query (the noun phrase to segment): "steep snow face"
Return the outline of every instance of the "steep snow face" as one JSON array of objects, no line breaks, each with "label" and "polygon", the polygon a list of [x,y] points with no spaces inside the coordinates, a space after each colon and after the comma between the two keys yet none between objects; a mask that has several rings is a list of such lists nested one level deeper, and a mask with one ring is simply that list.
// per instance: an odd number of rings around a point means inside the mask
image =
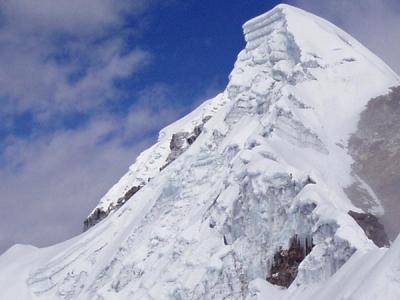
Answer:
[{"label": "steep snow face", "polygon": [[[97,208],[110,215],[101,222],[76,238],[48,249],[38,250],[13,248],[0,259],[0,296],[18,294],[19,299],[260,299],[305,299],[338,275],[352,260],[362,257],[358,265],[370,255],[377,259],[387,250],[379,250],[349,214],[350,210],[361,213],[346,196],[343,189],[355,181],[351,172],[352,159],[347,152],[346,142],[356,127],[361,112],[369,99],[388,92],[390,87],[399,84],[399,78],[379,59],[345,33],[331,24],[306,12],[284,5],[280,5],[271,11],[244,24],[246,47],[239,55],[225,91],[190,114],[162,131],[158,142],[140,156],[128,172],[101,201]],[[296,252],[296,263],[284,262],[291,265],[287,271],[277,257],[286,250]],[[281,289],[268,283],[266,278],[285,278],[290,271],[289,289]],[[372,208],[378,212],[383,209],[377,199]],[[18,292],[9,282],[10,275],[18,284]],[[400,280],[396,272],[390,280]]]},{"label": "steep snow face", "polygon": [[157,143],[139,155],[135,163],[129,167],[129,171],[106,193],[84,222],[84,230],[88,229],[100,221],[119,208],[161,171],[165,167],[174,160],[190,146],[196,139],[201,132],[204,124],[225,104],[226,100],[221,93],[214,98],[205,102],[194,111],[185,117],[163,129],[159,134]]}]

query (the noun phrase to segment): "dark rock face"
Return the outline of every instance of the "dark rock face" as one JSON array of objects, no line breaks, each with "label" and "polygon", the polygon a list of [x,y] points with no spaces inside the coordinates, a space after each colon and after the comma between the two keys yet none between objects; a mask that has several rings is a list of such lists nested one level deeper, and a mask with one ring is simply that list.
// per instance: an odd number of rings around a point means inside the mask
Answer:
[{"label": "dark rock face", "polygon": [[300,241],[296,235],[291,241],[289,249],[285,250],[281,249],[274,255],[274,259],[272,267],[269,274],[271,274],[265,279],[269,282],[276,285],[288,288],[293,281],[296,277],[298,272],[298,268],[300,264],[303,260],[311,251],[313,246],[311,241],[309,245],[306,241],[304,246]]},{"label": "dark rock face", "polygon": [[99,222],[105,218],[108,214],[104,211],[98,208],[89,216],[89,217],[84,220],[84,231],[85,231]]},{"label": "dark rock face", "polygon": [[117,206],[116,206],[113,207],[114,210],[116,207],[120,207],[127,201],[137,192],[141,189],[142,186],[134,186],[128,190],[124,195],[123,197],[119,198],[117,202]]},{"label": "dark rock face", "polygon": [[167,159],[168,162],[171,162],[181,155],[186,149],[188,147],[187,140],[189,133],[187,132],[181,132],[173,134],[170,143],[170,149],[171,151]]},{"label": "dark rock face", "polygon": [[202,131],[205,123],[212,117],[208,116],[203,119],[201,124],[197,125],[192,132],[180,132],[173,134],[170,143],[170,148],[171,152],[167,158],[166,163],[161,169],[161,170],[168,166],[172,162],[177,158],[184,152],[189,148],[189,146],[193,144]]},{"label": "dark rock face", "polygon": [[379,247],[389,246],[389,241],[383,226],[376,217],[369,213],[358,213],[353,211],[349,211],[348,214],[354,218],[354,219],[364,231],[368,238],[370,239]]},{"label": "dark rock face", "polygon": [[116,205],[111,207],[106,211],[104,211],[98,208],[84,221],[84,231],[88,230],[91,227],[95,225],[108,216],[110,212],[111,212],[117,209],[127,202],[136,192],[140,190],[142,186],[134,186],[126,192],[123,197],[119,198]]},{"label": "dark rock face", "polygon": [[[400,137],[400,87],[395,87],[389,94],[380,96],[370,101],[361,115],[357,130],[350,138],[348,144],[348,149],[355,162],[352,167],[355,174],[357,175],[371,187],[382,203],[385,212],[383,216],[379,218],[386,230],[388,236],[392,241],[396,237],[400,230]],[[346,192],[353,202],[357,206],[368,212],[371,212],[369,205],[368,193],[360,188],[363,185],[360,184],[351,186]]]}]

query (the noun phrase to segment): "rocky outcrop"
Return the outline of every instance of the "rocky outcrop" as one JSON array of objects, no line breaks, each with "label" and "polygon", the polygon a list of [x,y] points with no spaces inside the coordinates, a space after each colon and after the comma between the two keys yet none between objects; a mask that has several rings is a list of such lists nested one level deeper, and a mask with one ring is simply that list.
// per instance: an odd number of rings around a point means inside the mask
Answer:
[{"label": "rocky outcrop", "polygon": [[[355,161],[352,167],[355,174],[363,181],[372,188],[374,196],[380,200],[384,210],[384,214],[380,218],[390,239],[393,240],[399,232],[400,224],[400,220],[398,217],[400,213],[399,199],[400,189],[400,87],[396,87],[389,93],[370,100],[365,110],[362,112],[357,131],[350,138],[348,144],[349,153]],[[366,196],[365,189],[363,193],[357,192],[364,184],[355,184],[347,190],[348,196],[352,199],[354,203],[365,211],[373,213],[370,209],[370,202]]]},{"label": "rocky outcrop", "polygon": [[368,238],[370,239],[379,247],[389,246],[389,241],[383,226],[378,220],[378,218],[373,215],[369,213],[358,213],[353,211],[349,211],[348,214],[353,217],[353,218],[364,231]]},{"label": "rocky outcrop", "polygon": [[[199,125],[195,126],[191,132],[179,132],[172,134],[169,149],[170,147],[170,152],[167,158],[164,166],[160,168],[160,172],[183,153],[194,143],[197,138],[201,133],[205,124],[212,116],[205,116]],[[146,184],[144,183],[141,185],[135,185],[131,187],[127,192],[114,203],[110,205],[107,209],[103,209],[100,207],[96,208],[84,221],[84,232],[108,216],[112,212],[118,209],[122,206],[137,192]],[[151,178],[148,178],[147,182],[151,180]]]},{"label": "rocky outcrop", "polygon": [[212,116],[206,116],[199,125],[195,126],[192,132],[182,132],[174,133],[171,138],[170,145],[170,153],[166,159],[166,163],[161,169],[161,170],[168,166],[172,162],[188,149],[190,145],[192,145],[201,133],[205,124]]},{"label": "rocky outcrop", "polygon": [[90,215],[88,217],[84,222],[84,231],[88,230],[91,227],[95,225],[99,222],[105,218],[113,211],[114,211],[123,205],[138,191],[143,187],[141,186],[134,186],[128,190],[124,195],[123,197],[119,198],[116,205],[112,206],[109,207],[107,211],[102,210],[98,208],[96,208],[94,212]]},{"label": "rocky outcrop", "polygon": [[83,230],[85,231],[96,224],[102,220],[108,215],[107,212],[100,210],[102,209],[96,208],[94,212],[87,217],[84,221],[84,226]]},{"label": "rocky outcrop", "polygon": [[303,246],[297,236],[292,238],[289,249],[281,249],[275,254],[271,270],[269,276],[265,279],[272,284],[288,288],[293,281],[296,277],[298,272],[298,268],[300,264],[304,259],[311,251],[313,247],[312,240],[309,244],[307,243]]}]

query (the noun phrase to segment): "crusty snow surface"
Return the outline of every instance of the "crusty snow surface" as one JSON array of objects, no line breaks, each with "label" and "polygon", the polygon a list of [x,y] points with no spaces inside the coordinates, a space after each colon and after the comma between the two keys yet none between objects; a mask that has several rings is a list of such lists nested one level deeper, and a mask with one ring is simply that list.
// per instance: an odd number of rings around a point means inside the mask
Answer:
[{"label": "crusty snow surface", "polygon": [[[158,142],[139,156],[128,172],[100,201],[98,208],[108,210],[131,186],[145,184],[125,205],[114,211],[104,220],[84,233],[68,241],[48,248],[38,249],[31,246],[16,245],[0,257],[0,299],[36,300],[75,299],[109,300],[156,299],[310,299],[339,300],[400,299],[400,238],[389,248],[377,248],[347,212],[361,210],[353,205],[342,190],[355,181],[351,172],[352,158],[347,154],[346,143],[351,133],[355,131],[360,114],[370,99],[388,93],[390,88],[400,84],[399,77],[378,58],[350,36],[330,23],[306,12],[286,5],[280,5],[268,12],[247,22],[244,26],[246,46],[239,54],[225,91],[202,105],[192,113],[161,131]],[[287,247],[295,235],[304,245],[312,240],[315,246],[300,264],[297,277],[288,290],[272,285],[266,281],[276,250]],[[163,169],[168,157],[173,133],[190,132],[206,118],[210,117],[198,138],[175,160]],[[377,198],[372,206],[375,213],[384,213]]]}]

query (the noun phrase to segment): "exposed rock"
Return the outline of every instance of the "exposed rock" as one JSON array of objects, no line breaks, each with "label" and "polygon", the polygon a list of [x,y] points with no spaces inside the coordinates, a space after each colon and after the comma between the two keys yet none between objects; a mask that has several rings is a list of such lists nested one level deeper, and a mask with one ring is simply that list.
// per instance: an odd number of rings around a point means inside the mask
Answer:
[{"label": "exposed rock", "polygon": [[354,219],[360,226],[364,231],[368,238],[370,239],[379,247],[389,246],[389,241],[383,226],[378,220],[375,216],[369,213],[358,213],[353,211],[349,211],[348,214],[354,218]]},{"label": "exposed rock", "polygon": [[108,215],[107,212],[104,211],[98,208],[92,213],[92,214],[85,219],[84,224],[84,231],[85,231],[96,224],[102,220]]},{"label": "exposed rock", "polygon": [[171,138],[170,145],[170,149],[171,151],[167,158],[166,163],[160,170],[164,169],[166,167],[173,161],[189,148],[189,146],[193,144],[202,131],[205,123],[212,117],[207,115],[202,121],[202,123],[194,127],[193,131],[189,133],[187,132],[182,132],[174,133]]},{"label": "exposed rock", "polygon": [[[127,201],[137,192],[143,187],[141,186],[134,186],[128,190],[124,195],[124,196],[118,199],[117,203],[117,207],[119,207],[121,206]],[[112,208],[115,209],[115,207]]]},{"label": "exposed rock", "polygon": [[[193,132],[178,132],[173,134],[171,138],[170,145],[170,152],[166,160],[166,164],[160,169],[160,171],[166,167],[188,149],[191,144],[193,144],[202,131],[205,123],[211,118],[211,116],[207,116],[202,119],[202,123],[194,127]],[[97,207],[93,213],[88,216],[84,222],[84,231],[95,225],[108,216],[112,212],[118,209],[122,206],[138,191],[144,186],[144,184],[140,186],[134,186],[129,189],[124,195],[118,199],[115,205],[109,206],[107,210],[103,210]],[[147,179],[151,181],[151,178]]]},{"label": "exposed rock", "polygon": [[[400,226],[400,207],[399,203],[400,185],[400,87],[395,87],[389,94],[380,96],[374,99],[370,100],[365,110],[362,112],[357,131],[350,138],[348,144],[349,153],[355,161],[352,167],[354,172],[359,178],[370,186],[383,206],[384,211],[384,215],[379,217],[390,239],[393,240],[399,232]],[[372,200],[365,189],[361,189],[364,184],[358,182],[345,191],[347,194],[357,206],[368,212],[376,214],[370,209]]]},{"label": "exposed rock", "polygon": [[175,160],[178,156],[184,152],[188,146],[187,139],[189,135],[189,133],[185,132],[180,132],[172,135],[172,136],[170,144],[170,149],[171,151],[167,159],[167,161],[171,161]]},{"label": "exposed rock", "polygon": [[274,255],[274,259],[269,275],[266,280],[272,284],[288,288],[293,281],[296,277],[298,272],[298,268],[300,264],[303,260],[311,251],[313,246],[312,240],[310,244],[306,239],[304,246],[300,241],[296,235],[291,241],[289,249],[281,249]]},{"label": "exposed rock", "polygon": [[128,190],[124,195],[124,196],[118,199],[117,204],[116,206],[112,206],[106,211],[104,211],[98,208],[84,221],[84,231],[88,230],[91,227],[95,225],[108,216],[110,212],[114,211],[120,207],[124,204],[138,191],[143,187],[141,186],[134,186]]}]

